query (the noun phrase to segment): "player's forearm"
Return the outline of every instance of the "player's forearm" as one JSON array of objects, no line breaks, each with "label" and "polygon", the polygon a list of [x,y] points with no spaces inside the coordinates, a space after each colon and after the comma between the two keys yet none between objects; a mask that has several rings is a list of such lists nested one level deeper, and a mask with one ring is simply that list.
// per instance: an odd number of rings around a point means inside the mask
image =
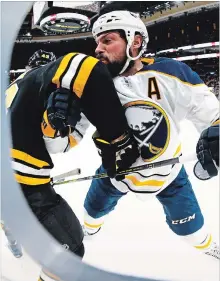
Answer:
[{"label": "player's forearm", "polygon": [[[91,82],[86,86],[87,88],[84,93],[81,99],[83,109],[85,114],[90,121],[97,129],[102,137],[109,141],[116,139],[122,135],[123,135],[127,127],[127,121],[125,115],[124,110],[121,104],[116,91],[111,77],[104,65],[97,64],[95,71],[92,73]],[[95,105],[96,110],[93,109]]]}]

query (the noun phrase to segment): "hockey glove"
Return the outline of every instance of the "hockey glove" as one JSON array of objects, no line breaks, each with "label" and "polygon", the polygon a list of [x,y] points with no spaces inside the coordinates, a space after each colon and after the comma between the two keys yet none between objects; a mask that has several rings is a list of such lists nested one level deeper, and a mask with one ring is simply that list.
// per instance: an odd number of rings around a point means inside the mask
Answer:
[{"label": "hockey glove", "polygon": [[69,135],[70,131],[71,131],[71,127],[74,128],[77,122],[81,119],[81,114],[80,116],[81,111],[80,107],[79,102],[74,94],[68,90],[63,88],[59,88],[50,94],[47,105],[46,109],[47,113],[47,118],[49,123],[53,129],[59,131],[61,137],[65,137],[65,136]]},{"label": "hockey glove", "polygon": [[[99,135],[97,130],[93,136],[93,140],[97,148],[98,148],[99,154],[102,158],[102,163],[107,173],[110,178],[114,178],[116,175],[116,166],[118,166],[118,171],[126,169],[130,167],[136,160],[140,155],[139,151],[138,146],[132,134],[128,133],[124,134],[121,138],[110,143],[102,139]],[[116,176],[116,180],[120,181],[126,177],[122,175],[123,176]]]},{"label": "hockey glove", "polygon": [[219,167],[219,125],[214,125],[204,130],[201,135],[197,144],[196,150],[198,159],[200,163],[204,170],[206,170],[210,177],[210,178],[217,175],[218,171],[217,167]]}]

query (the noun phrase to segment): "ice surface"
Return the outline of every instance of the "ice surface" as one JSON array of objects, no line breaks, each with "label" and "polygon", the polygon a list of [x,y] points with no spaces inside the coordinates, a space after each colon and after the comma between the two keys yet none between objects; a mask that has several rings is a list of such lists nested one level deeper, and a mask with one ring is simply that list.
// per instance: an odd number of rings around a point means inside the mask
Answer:
[{"label": "ice surface", "polygon": [[[109,271],[146,277],[152,277],[163,278],[167,280],[210,281],[219,281],[219,262],[212,258],[199,253],[184,242],[180,238],[173,234],[166,224],[162,208],[159,202],[154,198],[145,202],[142,202],[136,198],[134,194],[129,194],[122,199],[116,208],[109,216],[102,230],[93,240],[85,242],[86,253],[84,259],[85,262]],[[52,174],[55,175],[79,167],[82,169],[82,176],[92,175],[100,164],[100,160],[95,148],[91,140],[91,134],[94,129],[91,127],[89,132],[80,145],[67,154],[53,156],[55,167]],[[192,173],[193,163],[188,163],[186,167],[205,218],[206,223],[209,227],[215,239],[219,242],[219,179],[215,178],[204,182],[197,180]],[[2,276],[14,281],[27,281],[38,280],[38,276],[40,268],[25,252],[22,258],[18,259],[14,258],[6,246],[6,238],[2,235],[1,247],[2,257]],[[81,221],[83,221],[83,202],[87,191],[89,187],[90,181],[64,185],[57,187],[56,191],[62,195],[69,203]],[[198,135],[191,123],[186,121],[182,125],[182,140],[183,152],[188,153],[194,151]]]}]

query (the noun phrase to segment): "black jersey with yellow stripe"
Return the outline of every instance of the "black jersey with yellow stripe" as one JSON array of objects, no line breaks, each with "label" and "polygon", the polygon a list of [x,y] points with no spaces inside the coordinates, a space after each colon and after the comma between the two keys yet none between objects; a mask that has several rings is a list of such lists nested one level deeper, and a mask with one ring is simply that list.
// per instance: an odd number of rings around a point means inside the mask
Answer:
[{"label": "black jersey with yellow stripe", "polygon": [[94,67],[98,62],[98,60],[92,57],[89,57],[83,54],[73,53],[71,53],[62,58],[55,74],[52,79],[52,82],[57,85],[58,88],[61,87],[69,89],[73,91],[77,96],[77,97],[81,98],[84,92],[85,86]]},{"label": "black jersey with yellow stripe", "polygon": [[88,119],[97,129],[106,140],[111,140],[118,137],[127,127],[127,122],[110,74],[105,65],[95,58],[77,53],[70,53],[61,59],[55,74],[52,79],[52,83],[58,87],[62,87],[71,90],[80,100],[84,113]]},{"label": "black jersey with yellow stripe", "polygon": [[[16,95],[22,95],[23,100],[35,100],[38,104],[37,112],[40,113],[41,117],[42,118],[48,98],[51,92],[60,87],[68,89],[78,98],[80,99],[84,113],[89,120],[97,129],[103,137],[108,140],[112,140],[122,134],[127,126],[127,124],[123,109],[119,100],[111,77],[105,65],[95,58],[93,57],[78,53],[69,53],[56,61],[39,68],[33,70],[27,73],[24,77],[13,84],[9,89],[12,87],[14,93],[6,98],[11,101],[8,106],[9,107],[13,99],[16,99]],[[32,115],[36,111],[32,108]]]},{"label": "black jersey with yellow stripe", "polygon": [[83,113],[92,124],[96,127],[103,139],[110,141],[115,139],[122,135],[127,129],[127,122],[123,108],[118,97],[111,77],[105,65],[93,57],[78,53],[69,53],[56,61],[35,69],[33,69],[25,73],[18,79],[11,84],[6,92],[6,106],[9,112],[12,138],[12,151],[13,167],[16,172],[16,180],[23,185],[38,185],[47,184],[50,180],[49,174],[53,167],[53,163],[48,152],[43,137],[45,131],[50,138],[56,137],[52,128],[47,127],[48,123],[45,116],[45,111],[49,95],[56,89],[61,87],[70,90],[75,97],[80,100],[80,105],[83,110]]}]

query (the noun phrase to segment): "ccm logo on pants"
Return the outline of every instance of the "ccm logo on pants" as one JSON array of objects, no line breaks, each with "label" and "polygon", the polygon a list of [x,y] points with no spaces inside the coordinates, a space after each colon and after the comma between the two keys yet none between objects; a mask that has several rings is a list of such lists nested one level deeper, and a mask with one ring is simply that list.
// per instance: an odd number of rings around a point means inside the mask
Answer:
[{"label": "ccm logo on pants", "polygon": [[192,214],[194,215],[178,220],[172,220],[172,224],[182,224],[190,221],[194,219],[195,219],[196,214]]}]

